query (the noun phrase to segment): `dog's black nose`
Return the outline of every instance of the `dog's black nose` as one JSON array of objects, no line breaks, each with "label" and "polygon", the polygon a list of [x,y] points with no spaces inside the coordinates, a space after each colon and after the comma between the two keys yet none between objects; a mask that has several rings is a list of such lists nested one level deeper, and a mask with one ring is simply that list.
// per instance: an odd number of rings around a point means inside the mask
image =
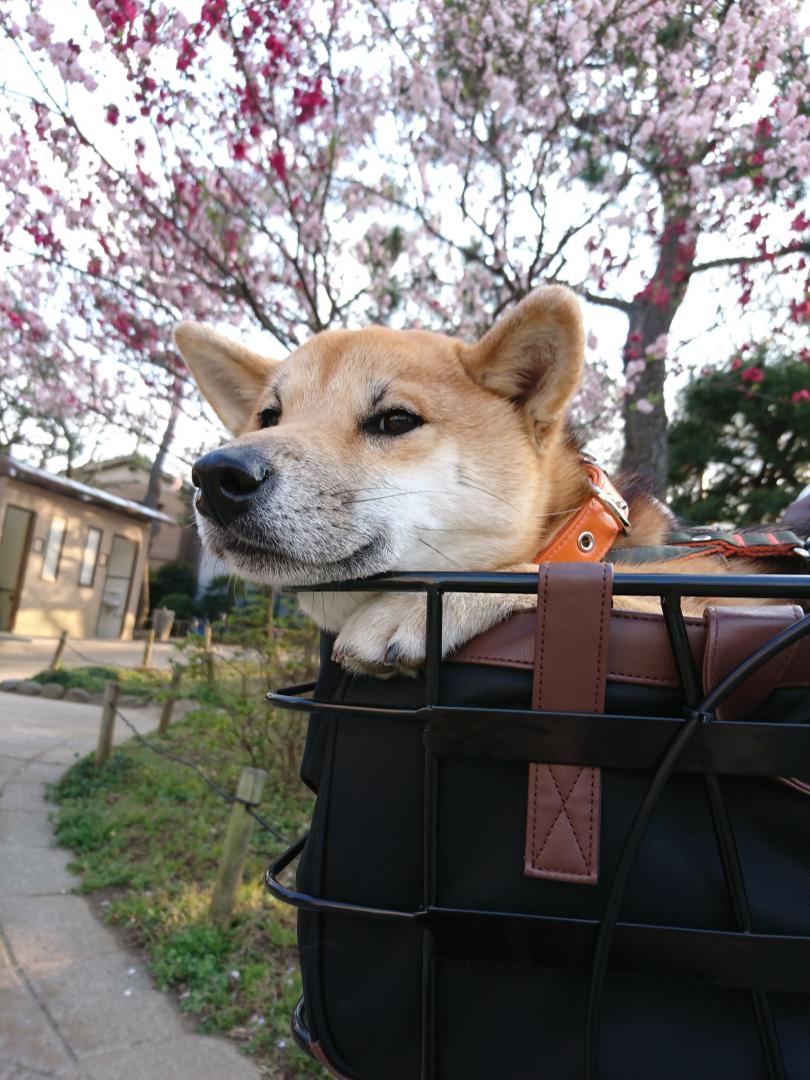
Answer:
[{"label": "dog's black nose", "polygon": [[200,513],[226,526],[250,509],[259,491],[273,479],[273,471],[258,451],[226,448],[207,453],[197,461],[192,469],[192,482],[199,492],[194,503]]}]

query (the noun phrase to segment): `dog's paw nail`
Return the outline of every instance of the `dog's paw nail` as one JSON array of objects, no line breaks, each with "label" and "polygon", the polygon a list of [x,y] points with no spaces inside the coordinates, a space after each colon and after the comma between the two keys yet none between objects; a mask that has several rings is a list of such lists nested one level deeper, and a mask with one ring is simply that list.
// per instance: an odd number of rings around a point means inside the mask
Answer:
[{"label": "dog's paw nail", "polygon": [[389,642],[385,650],[383,658],[383,663],[387,665],[394,665],[400,657],[402,652],[401,646],[395,642]]},{"label": "dog's paw nail", "polygon": [[340,663],[347,655],[347,650],[345,646],[335,644],[331,652],[331,660],[336,663]]}]

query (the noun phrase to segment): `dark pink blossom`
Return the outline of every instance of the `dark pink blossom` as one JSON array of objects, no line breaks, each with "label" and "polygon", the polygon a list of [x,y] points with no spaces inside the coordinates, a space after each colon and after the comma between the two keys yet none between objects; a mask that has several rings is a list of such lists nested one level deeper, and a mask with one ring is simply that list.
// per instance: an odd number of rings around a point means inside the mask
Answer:
[{"label": "dark pink blossom", "polygon": [[745,381],[753,383],[759,383],[763,381],[765,377],[764,371],[760,368],[756,366],[751,366],[741,371],[741,378]]},{"label": "dark pink blossom", "polygon": [[285,156],[281,149],[277,149],[269,154],[268,159],[270,166],[282,182],[286,182],[287,174]]}]

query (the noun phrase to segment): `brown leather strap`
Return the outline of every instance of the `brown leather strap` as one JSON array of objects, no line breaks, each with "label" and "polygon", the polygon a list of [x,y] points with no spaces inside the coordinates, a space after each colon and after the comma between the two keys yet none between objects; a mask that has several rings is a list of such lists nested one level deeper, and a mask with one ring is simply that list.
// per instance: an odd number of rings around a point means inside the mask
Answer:
[{"label": "brown leather strap", "polygon": [[[610,618],[611,625],[608,658],[608,680],[621,683],[677,688],[680,682],[663,618],[657,614],[612,610]],[[446,662],[532,670],[537,616],[532,612],[519,613],[464,645]],[[810,686],[810,636],[799,642],[788,652],[786,666],[777,683],[780,688]],[[685,617],[687,634],[698,671],[703,666],[708,632],[705,618]],[[765,607],[758,610],[781,613],[782,623],[775,613],[772,634],[791,625],[795,618],[793,608]],[[756,643],[743,636],[737,645],[740,662],[756,647]]]},{"label": "brown leather strap", "polygon": [[[604,704],[613,572],[610,564],[546,564],[539,567],[537,620],[532,708],[573,712],[603,712]],[[534,764],[530,768],[524,872],[530,876],[572,883],[595,884],[598,879],[600,770],[588,767]]]},{"label": "brown leather strap", "polygon": [[[707,694],[748,656],[804,615],[802,608],[796,605],[766,607],[709,607],[705,613],[707,636],[703,667],[703,689]],[[752,675],[717,708],[717,715],[720,720],[733,721],[743,719],[771,694],[784,680],[791,667],[795,664],[797,648],[795,644],[779,654]],[[787,777],[779,778],[779,782],[805,795],[810,795],[810,785],[805,781]]]},{"label": "brown leather strap", "polygon": [[[778,633],[803,617],[803,610],[796,605],[747,607],[729,606],[707,607],[705,614],[707,631],[703,665],[703,686],[707,694],[727,675],[750,655],[775,637]],[[784,650],[752,675],[717,708],[717,719],[729,721],[742,720],[758,705],[767,698],[782,681],[793,660],[795,646]]]}]

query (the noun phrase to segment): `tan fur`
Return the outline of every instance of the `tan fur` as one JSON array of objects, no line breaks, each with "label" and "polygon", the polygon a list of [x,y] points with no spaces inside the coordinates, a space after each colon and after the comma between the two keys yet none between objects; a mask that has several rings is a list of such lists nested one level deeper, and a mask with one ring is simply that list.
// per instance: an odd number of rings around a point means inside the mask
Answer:
[{"label": "tan fur", "polygon": [[[393,570],[535,570],[530,561],[589,495],[578,451],[565,437],[565,413],[583,372],[584,336],[579,304],[566,288],[548,287],[534,291],[477,343],[470,345],[440,334],[382,328],[322,332],[281,363],[267,360],[191,322],[180,325],[174,338],[207,399],[237,437],[230,446],[259,448],[278,479],[272,493],[235,528],[224,529],[199,516],[198,523],[204,543],[242,574],[280,585],[305,585]],[[382,673],[416,668],[424,658],[424,599],[413,594],[302,593],[302,605],[322,627],[337,632],[335,654],[348,668]],[[444,650],[450,651],[520,607],[534,606],[530,597],[451,594],[446,598]],[[668,528],[667,512],[652,500],[631,503],[634,546],[663,542]],[[423,426],[400,437],[370,436],[364,425],[370,416],[392,408],[405,408],[424,419]],[[260,410],[281,405],[279,425],[260,430]],[[693,559],[684,570],[699,570]]]},{"label": "tan fur", "polygon": [[262,392],[270,374],[276,366],[274,362],[193,322],[183,322],[175,329],[174,337],[177,347],[184,356],[193,358],[193,365],[189,362],[200,390],[228,429],[240,434],[253,414],[256,402]]}]

